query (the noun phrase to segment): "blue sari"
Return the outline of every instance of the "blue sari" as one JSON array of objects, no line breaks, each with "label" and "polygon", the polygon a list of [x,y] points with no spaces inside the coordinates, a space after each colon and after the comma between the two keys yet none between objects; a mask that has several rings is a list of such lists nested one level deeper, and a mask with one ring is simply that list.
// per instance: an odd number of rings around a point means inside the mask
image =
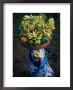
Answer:
[{"label": "blue sari", "polygon": [[48,60],[48,59],[45,54],[45,50],[42,48],[41,50],[43,54],[43,58],[42,56],[39,68],[35,65],[36,61],[36,57],[35,59],[33,55],[34,51],[33,53],[34,50],[30,50],[29,55],[30,64],[29,65],[29,71],[32,77],[53,77],[54,76],[54,72],[50,66]]}]

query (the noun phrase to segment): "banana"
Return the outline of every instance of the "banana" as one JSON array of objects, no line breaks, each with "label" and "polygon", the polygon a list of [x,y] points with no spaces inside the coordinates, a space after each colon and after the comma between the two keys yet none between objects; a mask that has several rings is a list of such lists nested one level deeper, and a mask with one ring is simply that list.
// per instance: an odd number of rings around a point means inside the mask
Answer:
[{"label": "banana", "polygon": [[37,35],[37,39],[41,39],[43,34],[42,34],[38,36]]},{"label": "banana", "polygon": [[51,34],[47,33],[46,35],[51,39],[51,37],[52,39]]},{"label": "banana", "polygon": [[22,18],[25,19],[29,19],[31,17],[27,15],[26,15]]}]

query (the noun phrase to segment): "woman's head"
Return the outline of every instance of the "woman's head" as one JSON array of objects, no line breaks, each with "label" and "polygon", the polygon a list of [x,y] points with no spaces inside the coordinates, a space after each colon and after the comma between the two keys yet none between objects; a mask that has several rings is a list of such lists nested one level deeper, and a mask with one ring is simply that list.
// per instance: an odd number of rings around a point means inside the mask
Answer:
[{"label": "woman's head", "polygon": [[35,62],[37,62],[39,60],[43,60],[45,55],[45,51],[43,47],[42,49],[37,50],[33,50],[30,52],[31,60]]},{"label": "woman's head", "polygon": [[45,52],[44,48],[37,50],[31,50],[29,54],[30,57],[29,57],[32,63],[34,63],[34,66],[35,64],[38,68],[43,60],[44,60]]}]

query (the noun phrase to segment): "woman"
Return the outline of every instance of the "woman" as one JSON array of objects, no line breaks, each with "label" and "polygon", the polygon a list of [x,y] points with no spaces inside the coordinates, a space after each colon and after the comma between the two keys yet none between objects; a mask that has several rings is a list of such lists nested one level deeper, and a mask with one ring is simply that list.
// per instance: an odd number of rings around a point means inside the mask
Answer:
[{"label": "woman", "polygon": [[54,73],[48,62],[48,58],[46,57],[44,48],[37,50],[30,50],[29,55],[30,60],[29,58],[30,62],[29,67],[29,71],[32,77],[35,77],[33,76],[38,77],[49,77],[54,76]]}]

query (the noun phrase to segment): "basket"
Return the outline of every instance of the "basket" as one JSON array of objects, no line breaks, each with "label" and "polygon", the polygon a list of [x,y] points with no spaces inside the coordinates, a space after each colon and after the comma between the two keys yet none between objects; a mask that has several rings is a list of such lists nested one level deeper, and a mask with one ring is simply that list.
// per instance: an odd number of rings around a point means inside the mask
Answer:
[{"label": "basket", "polygon": [[49,42],[47,42],[40,45],[34,46],[29,46],[30,49],[37,50],[42,48],[46,48],[49,44]]}]

